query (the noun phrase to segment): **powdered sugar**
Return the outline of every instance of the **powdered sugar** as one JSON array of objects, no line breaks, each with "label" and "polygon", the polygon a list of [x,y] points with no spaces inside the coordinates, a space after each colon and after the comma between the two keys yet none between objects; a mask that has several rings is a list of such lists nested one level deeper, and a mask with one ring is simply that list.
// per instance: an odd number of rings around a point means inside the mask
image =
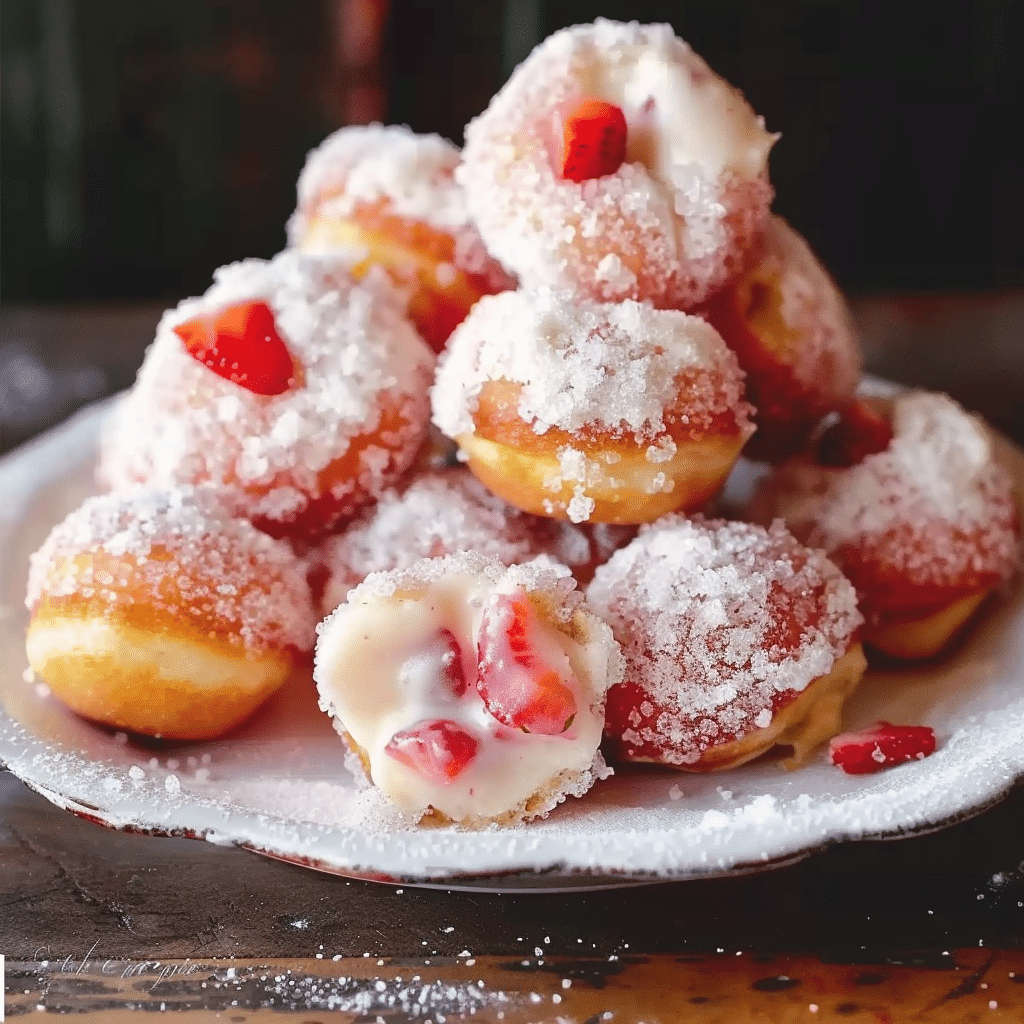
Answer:
[{"label": "powdered sugar", "polygon": [[32,610],[42,602],[73,596],[87,603],[94,615],[113,615],[135,605],[145,605],[162,618],[212,630],[231,643],[256,651],[285,646],[308,651],[312,645],[315,619],[303,568],[288,546],[258,531],[247,521],[231,517],[211,488],[183,487],[168,491],[142,490],[90,498],[52,531],[43,546],[31,557],[26,605]]},{"label": "powdered sugar", "polygon": [[[588,584],[596,568],[606,562],[614,552],[629,542],[636,534],[636,527],[623,525],[578,523],[535,519],[543,538],[543,550],[556,560],[568,566],[581,587]],[[547,534],[542,531],[541,524],[547,524]]]},{"label": "powdered sugar", "polygon": [[[623,24],[600,20],[553,34],[531,53],[481,115],[467,126],[464,162],[457,172],[487,247],[527,284],[545,283],[579,287],[603,299],[646,298],[666,307],[692,308],[739,270],[765,222],[771,195],[766,172],[767,153],[774,140],[740,95],[714,74],[667,25]],[[626,162],[613,174],[579,183],[557,179],[548,160],[545,120],[560,101],[591,94],[620,106],[627,117],[629,136]]]},{"label": "powdered sugar", "polygon": [[630,712],[626,722],[613,721],[609,709],[609,730],[620,732],[624,748],[649,748],[652,743],[668,752],[667,761],[691,764],[712,746],[762,727],[764,710],[773,711],[783,695],[803,691],[811,681],[828,673],[848,647],[861,620],[852,586],[820,552],[803,549],[779,523],[767,531],[745,524],[669,516],[641,530],[638,537],[597,570],[587,598],[611,624],[627,659],[626,683],[639,687],[649,699]]},{"label": "powdered sugar", "polygon": [[[212,287],[202,298],[187,300],[164,315],[133,390],[118,411],[103,449],[101,477],[118,488],[137,482],[168,485],[210,481],[219,484],[237,511],[287,532],[287,525],[307,516],[303,528],[316,533],[378,491],[411,461],[427,426],[426,389],[434,358],[401,312],[386,276],[373,272],[357,285],[337,260],[286,252],[269,261],[250,259],[218,270]],[[234,303],[261,297],[271,305],[279,331],[301,368],[301,383],[275,398],[260,397],[217,376],[189,355],[172,327],[188,318]]]},{"label": "powdered sugar", "polygon": [[[450,437],[474,433],[473,415],[480,392],[486,382],[503,380],[520,384],[518,414],[539,435],[554,427],[572,434],[588,427],[631,434],[639,442],[650,442],[666,429],[666,413],[674,413],[697,433],[719,415],[746,425],[745,410],[741,403],[742,377],[734,358],[713,328],[700,319],[632,301],[615,304],[596,303],[568,293],[542,288],[483,297],[451,338],[432,391],[435,424]],[[689,388],[681,382],[686,376],[694,382]]]}]

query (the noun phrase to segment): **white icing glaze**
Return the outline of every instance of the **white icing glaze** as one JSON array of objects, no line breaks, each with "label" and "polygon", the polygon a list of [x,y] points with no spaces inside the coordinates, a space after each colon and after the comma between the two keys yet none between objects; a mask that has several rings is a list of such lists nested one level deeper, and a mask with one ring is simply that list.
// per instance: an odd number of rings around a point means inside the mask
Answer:
[{"label": "white icing glaze", "polygon": [[[507,569],[498,561],[472,553],[420,562],[410,570],[373,574],[320,626],[315,673],[322,705],[368,757],[372,780],[401,810],[417,816],[432,807],[458,822],[474,823],[521,813],[530,801],[530,815],[546,812],[563,797],[561,776],[572,782],[601,771],[595,759],[603,725],[603,699],[606,688],[622,675],[619,654],[608,627],[585,612],[566,569],[548,561]],[[552,736],[529,733],[500,724],[489,712],[475,687],[478,637],[485,605],[491,595],[517,593],[524,589],[539,598],[541,609],[534,639],[539,655],[573,691],[577,712],[566,732]],[[436,718],[454,722],[480,738],[478,753],[467,769],[446,785],[433,782],[384,752],[394,734]],[[458,699],[442,687],[418,657],[443,628],[451,631],[460,646],[467,692]]]}]

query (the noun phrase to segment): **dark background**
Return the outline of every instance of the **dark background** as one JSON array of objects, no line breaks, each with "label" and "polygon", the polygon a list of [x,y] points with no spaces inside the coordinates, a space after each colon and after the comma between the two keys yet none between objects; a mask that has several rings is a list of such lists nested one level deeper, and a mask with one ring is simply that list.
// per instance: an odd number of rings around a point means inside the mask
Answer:
[{"label": "dark background", "polygon": [[[844,0],[712,0],[589,2],[582,0],[391,2],[378,57],[343,52],[344,23],[381,0],[3,0],[2,11],[2,297],[5,305],[90,299],[171,299],[205,290],[215,266],[248,255],[269,256],[284,245],[284,222],[294,206],[294,182],[309,148],[360,110],[454,139],[536,41],[564,24],[605,16],[669,21],[717,71],[739,86],[781,139],[771,158],[778,209],[805,233],[846,289],[861,291],[1004,287],[1024,283],[1024,201],[1020,158],[1024,72],[1024,4],[1011,0],[960,0],[940,6],[915,2],[857,3]],[[361,107],[351,99],[360,89],[370,97]]]}]

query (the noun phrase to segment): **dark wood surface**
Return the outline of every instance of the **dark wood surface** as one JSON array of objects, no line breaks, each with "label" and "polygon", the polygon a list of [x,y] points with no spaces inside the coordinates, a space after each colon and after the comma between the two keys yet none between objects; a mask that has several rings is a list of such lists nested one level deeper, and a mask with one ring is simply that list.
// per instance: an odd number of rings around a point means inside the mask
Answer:
[{"label": "dark wood surface", "polygon": [[[421,1019],[458,1019],[563,1020],[678,1020],[1024,1020],[1024,788],[979,816],[936,833],[898,841],[842,844],[770,874],[589,893],[509,895],[401,889],[322,875],[239,851],[188,840],[146,838],[112,832],[59,811],[8,774],[0,774],[0,954],[7,955],[7,1014],[91,1009],[102,1021],[167,1006],[184,1020],[203,1006],[248,1021],[281,1014],[311,1022],[332,1005],[352,1019],[407,1020],[397,993],[418,969],[426,999]],[[905,383],[944,389],[1024,444],[1024,292],[979,295],[865,299],[855,302],[870,371]],[[128,382],[159,313],[148,307],[129,310],[15,310],[0,317],[0,342],[16,337],[49,369],[101,365],[110,389]],[[473,1004],[477,980],[495,999]],[[649,1001],[664,990],[676,993],[666,1002]],[[431,986],[456,993],[446,1002]]]},{"label": "dark wood surface", "polygon": [[57,810],[9,775],[0,775],[0,926],[5,954],[16,960],[83,958],[96,940],[94,955],[123,958],[315,956],[374,957],[456,956],[465,949],[475,954],[587,956],[674,953],[813,953],[850,962],[913,961],[941,966],[954,948],[1024,948],[1024,790],[1018,788],[1006,801],[971,820],[933,834],[903,840],[841,844],[790,867],[738,878],[690,881],[589,893],[504,895],[419,889],[347,880],[194,840],[147,838],[110,831]]}]

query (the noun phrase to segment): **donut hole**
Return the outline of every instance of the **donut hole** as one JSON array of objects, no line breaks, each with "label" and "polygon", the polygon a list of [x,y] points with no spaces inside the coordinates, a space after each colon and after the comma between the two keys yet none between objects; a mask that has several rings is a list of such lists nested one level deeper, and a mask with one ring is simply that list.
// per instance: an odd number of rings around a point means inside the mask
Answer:
[{"label": "donut hole", "polygon": [[672,515],[641,529],[637,538],[596,571],[587,599],[608,621],[624,649],[626,680],[608,693],[605,740],[615,759],[653,761],[689,771],[709,771],[744,763],[779,743],[794,747],[789,763],[806,758],[814,747],[838,729],[841,704],[857,684],[864,670],[854,589],[822,552],[804,547],[778,522],[767,530],[745,524]]},{"label": "donut hole", "polygon": [[458,438],[472,472],[495,493],[525,512],[578,522],[634,524],[652,521],[671,511],[696,509],[718,491],[731,469],[748,434],[727,412],[712,414],[704,421],[677,408],[665,415],[663,425],[638,433],[624,423],[611,428],[591,424],[571,433],[553,426],[539,434],[518,415],[518,385],[500,381],[485,384],[474,416],[475,432]]},{"label": "donut hole", "polygon": [[415,135],[406,128],[369,126],[340,129],[311,154],[299,182],[299,206],[288,227],[291,245],[313,254],[338,254],[351,264],[356,278],[361,278],[374,266],[383,266],[406,293],[408,315],[433,350],[439,352],[452,331],[481,296],[513,287],[513,281],[489,255],[468,215],[461,188],[453,178],[461,154],[452,144],[434,135]]},{"label": "donut hole", "polygon": [[746,451],[750,457],[776,462],[802,451],[822,417],[840,409],[852,400],[859,377],[861,360],[856,333],[841,293],[804,239],[779,216],[771,216],[752,265],[711,299],[702,312],[736,355],[747,376],[747,396],[756,409],[758,429]]},{"label": "donut hole", "polygon": [[[512,823],[545,814],[567,795],[583,793],[605,769],[599,755],[605,689],[622,678],[618,652],[607,626],[589,613],[573,592],[567,569],[549,562],[509,567],[473,551],[416,562],[406,569],[371,574],[319,629],[315,674],[323,706],[331,710],[337,730],[353,744],[375,785],[402,811],[422,822],[455,822],[470,828]],[[546,703],[552,695],[572,700],[573,713],[559,711],[555,729],[526,728],[549,710]],[[510,623],[499,613],[513,603],[526,619]]]},{"label": "donut hole", "polygon": [[[713,73],[667,25],[622,24],[601,20],[561,31],[540,45],[517,69],[483,114],[467,125],[463,162],[456,173],[488,250],[527,285],[549,283],[606,301],[643,300],[662,308],[692,309],[706,300],[749,262],[766,224],[772,192],[767,176],[767,157],[775,139],[738,92]],[[613,173],[579,182],[561,179],[552,169],[546,140],[552,110],[559,102],[591,96],[621,109],[627,124],[626,161]]]},{"label": "donut hole", "polygon": [[303,567],[288,545],[272,540],[247,521],[231,517],[213,489],[189,488],[166,491],[144,491],[90,498],[53,531],[31,562],[28,597],[31,616],[25,644],[30,664],[58,699],[80,715],[119,729],[173,739],[208,739],[234,728],[304,665],[313,644],[316,618]]},{"label": "donut hole", "polygon": [[988,595],[1016,572],[1020,557],[1019,522],[1011,477],[999,460],[986,426],[944,395],[910,391],[889,401],[859,400],[825,423],[821,433],[834,450],[823,452],[818,438],[802,456],[788,461],[760,482],[746,512],[763,523],[780,515],[801,539],[828,552],[856,587],[859,605],[866,619],[864,642],[905,661],[936,656],[952,639]]}]

